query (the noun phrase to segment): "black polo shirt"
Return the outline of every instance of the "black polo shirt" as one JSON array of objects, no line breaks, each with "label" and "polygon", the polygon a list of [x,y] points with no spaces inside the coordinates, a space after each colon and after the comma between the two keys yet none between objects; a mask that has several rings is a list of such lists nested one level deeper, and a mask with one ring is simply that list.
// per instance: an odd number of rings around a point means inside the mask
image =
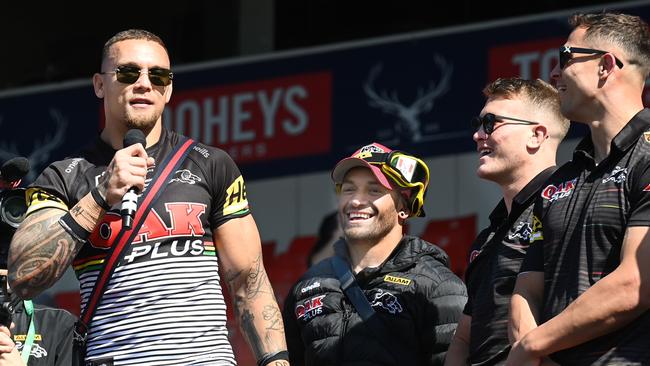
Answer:
[{"label": "black polo shirt", "polygon": [[[620,263],[621,248],[627,226],[650,226],[650,110],[644,109],[635,116],[612,141],[610,154],[596,166],[593,156],[594,149],[590,135],[585,137],[576,148],[572,160],[561,167],[551,177],[535,205],[532,243],[521,271],[544,271],[544,296],[541,322],[547,321],[560,313],[574,300],[599,280],[613,271]],[[646,312],[630,324],[615,332],[552,355],[556,362],[569,365],[646,365],[650,364],[650,312]],[[649,265],[650,257],[639,260]]]},{"label": "black polo shirt", "polygon": [[465,279],[469,295],[468,301],[463,312],[472,317],[470,340],[470,360],[472,364],[489,365],[504,364],[509,351],[509,345],[507,333],[507,322],[510,299],[519,270],[529,244],[530,235],[532,231],[531,223],[533,202],[546,180],[556,168],[552,167],[541,172],[534,178],[514,197],[510,215],[507,211],[505,203],[502,199],[490,215],[490,225],[480,232],[473,244],[470,256],[470,263],[466,272]]}]

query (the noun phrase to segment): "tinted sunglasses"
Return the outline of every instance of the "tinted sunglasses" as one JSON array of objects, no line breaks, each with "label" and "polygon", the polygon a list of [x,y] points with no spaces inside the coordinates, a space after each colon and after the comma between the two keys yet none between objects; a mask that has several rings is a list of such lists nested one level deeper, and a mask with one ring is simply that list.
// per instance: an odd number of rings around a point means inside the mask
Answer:
[{"label": "tinted sunglasses", "polygon": [[[141,68],[133,66],[119,66],[113,71],[101,72],[101,74],[115,74],[118,81],[127,84],[133,84],[138,80],[142,72]],[[149,80],[153,85],[160,86],[166,86],[170,84],[173,78],[173,74],[171,70],[162,68],[152,68],[147,71]]]},{"label": "tinted sunglasses", "polygon": [[374,153],[369,157],[362,159],[369,163],[379,166],[383,173],[399,186],[402,188],[413,189],[409,199],[410,210],[413,216],[425,216],[422,209],[430,177],[430,173],[428,167],[425,162],[420,159],[398,150],[387,153]]},{"label": "tinted sunglasses", "polygon": [[484,132],[489,135],[492,134],[495,129],[495,123],[501,121],[505,120],[518,121],[516,122],[504,122],[499,126],[508,124],[525,125],[536,125],[540,123],[526,120],[503,116],[490,113],[486,113],[485,115],[472,118],[471,124],[474,131],[478,131],[482,125]]},{"label": "tinted sunglasses", "polygon": [[[559,48],[559,63],[560,69],[564,69],[568,62],[568,61],[572,59],[572,53],[590,54],[594,54],[603,55],[611,52],[604,51],[595,49],[574,47],[566,46],[566,45]],[[616,64],[619,68],[623,68],[624,64],[615,56],[614,56]]]}]

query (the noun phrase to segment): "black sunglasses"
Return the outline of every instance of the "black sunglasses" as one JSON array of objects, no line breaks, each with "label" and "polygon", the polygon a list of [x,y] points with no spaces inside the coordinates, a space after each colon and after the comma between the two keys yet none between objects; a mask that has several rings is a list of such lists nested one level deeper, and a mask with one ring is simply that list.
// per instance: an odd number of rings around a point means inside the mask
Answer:
[{"label": "black sunglasses", "polygon": [[[611,52],[604,51],[595,49],[583,48],[567,46],[566,45],[559,48],[559,63],[560,69],[564,69],[568,62],[568,61],[572,59],[572,53],[592,54],[596,54],[603,55]],[[615,60],[616,64],[619,68],[623,68],[624,64],[614,55]]]},{"label": "black sunglasses", "polygon": [[516,121],[518,122],[505,122],[500,125],[512,124],[521,125],[536,125],[540,123],[538,122],[529,121],[510,117],[507,117],[490,113],[486,113],[485,115],[472,118],[472,127],[474,131],[478,131],[478,130],[482,125],[485,133],[489,135],[492,134],[495,129],[496,122],[504,120],[509,120]]},{"label": "black sunglasses", "polygon": [[[118,66],[114,71],[102,72],[100,74],[116,74],[116,78],[119,82],[127,84],[133,84],[138,80],[143,70],[134,66]],[[149,80],[153,85],[160,86],[166,86],[170,84],[173,78],[173,74],[171,70],[162,68],[150,68],[147,73]]]}]

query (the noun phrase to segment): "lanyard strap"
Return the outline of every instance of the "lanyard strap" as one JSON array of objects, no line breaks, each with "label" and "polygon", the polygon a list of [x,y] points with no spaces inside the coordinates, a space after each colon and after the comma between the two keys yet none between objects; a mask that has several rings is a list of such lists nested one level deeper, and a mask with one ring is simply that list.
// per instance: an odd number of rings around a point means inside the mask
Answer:
[{"label": "lanyard strap", "polygon": [[108,255],[102,270],[100,270],[96,284],[92,291],[86,306],[81,317],[83,325],[88,326],[93,316],[100,299],[109,280],[125,250],[138,233],[139,229],[144,222],[144,219],[157,199],[161,194],[169,180],[168,178],[180,165],[196,142],[183,136],[181,139],[159,167],[156,174],[151,180],[147,189],[143,193],[139,200],[140,208],[136,213],[133,225],[131,229],[122,229],[118,234],[112,247],[112,252]]},{"label": "lanyard strap", "polygon": [[34,312],[34,308],[33,304],[31,300],[25,300],[23,301],[26,313],[30,319],[30,323],[27,335],[21,353],[21,357],[24,363],[27,364],[30,355],[34,340],[35,336],[35,331],[34,318],[33,314]]},{"label": "lanyard strap", "polygon": [[341,288],[373,336],[392,357],[392,362],[399,364],[400,358],[394,354],[395,345],[398,340],[388,339],[388,336],[393,334],[372,307],[365,294],[359,286],[353,273],[347,261],[338,255],[333,255],[330,262],[333,268],[335,274],[340,283]]}]

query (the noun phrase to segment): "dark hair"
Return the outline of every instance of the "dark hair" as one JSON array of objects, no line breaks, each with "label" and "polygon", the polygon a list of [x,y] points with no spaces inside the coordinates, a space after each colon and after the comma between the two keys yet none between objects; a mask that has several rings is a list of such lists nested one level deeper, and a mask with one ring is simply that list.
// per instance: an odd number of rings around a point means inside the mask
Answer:
[{"label": "dark hair", "polygon": [[[626,53],[624,61],[623,59],[624,64],[635,64],[640,68],[643,75],[647,75],[650,70],[650,32],[648,24],[638,16],[613,12],[590,13],[589,14],[579,13],[572,15],[569,19],[569,24],[575,28],[583,28],[586,30],[584,40],[588,41],[603,42],[608,42],[621,48]],[[594,44],[593,47],[598,47],[598,44]]]},{"label": "dark hair", "polygon": [[333,238],[339,226],[337,211],[334,211],[324,216],[319,227],[317,238],[307,257],[307,266],[309,267],[313,258],[315,254],[325,247]]},{"label": "dark hair", "polygon": [[102,64],[108,56],[111,46],[116,43],[127,40],[146,40],[155,42],[159,44],[167,51],[167,49],[164,43],[160,37],[153,33],[146,30],[138,29],[130,29],[119,32],[110,38],[104,45],[102,52]]}]

